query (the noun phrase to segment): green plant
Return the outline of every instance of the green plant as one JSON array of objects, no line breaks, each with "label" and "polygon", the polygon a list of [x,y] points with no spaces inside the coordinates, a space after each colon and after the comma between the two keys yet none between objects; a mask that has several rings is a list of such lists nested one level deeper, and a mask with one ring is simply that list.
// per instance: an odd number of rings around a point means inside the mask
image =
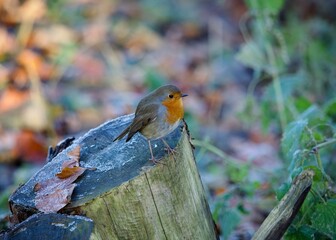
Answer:
[{"label": "green plant", "polygon": [[[260,120],[261,125],[266,132],[273,128],[277,134],[282,135],[281,148],[285,167],[288,171],[288,180],[278,188],[277,196],[280,200],[288,190],[294,178],[304,170],[309,169],[313,170],[315,174],[312,187],[298,214],[287,231],[284,239],[336,239],[336,224],[334,216],[336,215],[336,197],[334,180],[336,166],[333,160],[335,154],[336,136],[335,128],[336,124],[336,98],[334,97],[336,76],[333,64],[336,60],[335,43],[329,40],[336,36],[336,32],[327,21],[317,16],[305,21],[291,14],[290,9],[286,9],[287,21],[280,24],[278,15],[285,1],[277,0],[270,1],[262,0],[246,0],[250,11],[248,17],[249,23],[247,28],[246,21],[242,21],[242,31],[246,41],[237,55],[237,59],[254,70],[253,79],[249,87],[247,104],[242,119],[250,123],[254,123]],[[256,90],[262,93],[260,97],[255,94]]]},{"label": "green plant", "polygon": [[280,199],[288,189],[289,185],[294,178],[305,169],[309,169],[313,170],[315,174],[311,191],[308,195],[293,223],[288,230],[286,235],[286,239],[299,239],[304,236],[307,239],[335,239],[336,235],[336,223],[334,217],[336,213],[336,193],[333,191],[334,183],[329,174],[333,174],[334,165],[332,160],[335,150],[336,139],[335,136],[335,124],[330,117],[328,107],[320,110],[317,106],[312,106],[300,115],[297,120],[292,122],[286,128],[282,140],[282,150],[284,158],[287,162],[290,178],[288,182],[279,189],[278,196]]}]

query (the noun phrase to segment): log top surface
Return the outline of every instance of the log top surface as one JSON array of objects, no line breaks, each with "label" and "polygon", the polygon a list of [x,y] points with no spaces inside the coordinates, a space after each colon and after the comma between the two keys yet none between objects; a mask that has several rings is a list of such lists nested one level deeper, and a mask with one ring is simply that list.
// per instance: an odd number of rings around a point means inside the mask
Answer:
[{"label": "log top surface", "polygon": [[[150,154],[147,141],[144,137],[137,133],[127,144],[124,139],[114,142],[113,139],[125,128],[129,125],[135,115],[131,114],[117,118],[107,122],[88,132],[84,135],[77,139],[67,148],[61,152],[43,167],[26,183],[17,190],[10,198],[10,202],[30,208],[35,208],[35,197],[34,188],[35,184],[55,176],[60,170],[63,162],[68,159],[67,154],[79,145],[81,149],[80,152],[80,166],[87,168],[94,168],[97,170],[86,170],[82,176],[76,181],[77,185],[73,193],[71,203],[66,207],[74,207],[79,206],[123,183],[139,175],[145,167],[151,168],[154,165],[148,161]],[[164,138],[172,148],[175,148],[181,137],[181,128],[179,127],[172,133]],[[165,155],[164,146],[161,140],[152,141],[152,145],[154,156],[158,159]]]}]

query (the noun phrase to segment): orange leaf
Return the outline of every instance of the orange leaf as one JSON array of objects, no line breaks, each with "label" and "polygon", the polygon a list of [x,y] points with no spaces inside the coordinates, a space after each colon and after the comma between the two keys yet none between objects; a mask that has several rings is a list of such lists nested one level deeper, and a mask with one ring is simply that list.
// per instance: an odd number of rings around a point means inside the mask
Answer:
[{"label": "orange leaf", "polygon": [[29,98],[29,92],[27,91],[21,91],[14,88],[12,87],[8,87],[0,96],[0,113],[4,113],[8,111],[16,109],[26,103]]},{"label": "orange leaf", "polygon": [[85,168],[79,167],[80,147],[78,144],[72,151],[71,151],[67,154],[70,158],[70,160],[63,162],[61,172],[56,174],[57,177],[61,179],[65,179],[70,177],[71,176],[76,175],[80,176],[85,170]]},{"label": "orange leaf", "polygon": [[56,174],[57,177],[61,179],[65,179],[70,177],[71,176],[76,175],[80,176],[85,170],[86,169],[81,167],[75,166],[73,167],[67,167],[63,168],[61,172]]},{"label": "orange leaf", "polygon": [[43,136],[35,132],[28,130],[22,130],[18,135],[16,139],[16,142],[15,147],[13,150],[13,155],[26,161],[33,162],[40,162],[44,161],[47,155],[47,147],[45,139]]}]

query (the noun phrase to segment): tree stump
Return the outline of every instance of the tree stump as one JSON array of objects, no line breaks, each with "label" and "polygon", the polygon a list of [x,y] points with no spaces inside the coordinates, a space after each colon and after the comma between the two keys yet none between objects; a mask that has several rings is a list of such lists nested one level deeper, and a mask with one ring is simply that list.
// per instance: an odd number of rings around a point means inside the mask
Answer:
[{"label": "tree stump", "polygon": [[93,227],[93,221],[88,218],[80,216],[76,216],[66,215],[60,214],[50,213],[48,214],[35,214],[30,217],[24,221],[18,224],[11,229],[12,230],[4,233],[5,234],[0,235],[0,239],[8,240],[37,239],[46,239],[50,240],[57,239],[74,239],[89,240]]},{"label": "tree stump", "polygon": [[83,136],[73,141],[71,145],[59,153],[28,181],[12,195],[9,202],[14,216],[20,221],[24,221],[28,217],[38,212],[35,206],[35,197],[34,186],[38,183],[54,176],[59,171],[67,153],[79,145],[81,149],[80,154],[80,167],[95,168],[95,170],[86,170],[82,176],[76,181],[77,185],[72,195],[70,203],[59,212],[81,214],[93,220],[94,227],[89,239],[216,239],[213,222],[205,194],[195,162],[192,149],[186,129],[182,126],[165,138],[169,145],[177,151],[173,154],[165,155],[164,145],[161,140],[151,141],[155,158],[163,158],[158,164],[154,165],[148,161],[150,154],[147,141],[138,133],[127,143],[123,140],[116,142],[111,141],[133,120],[133,115],[128,115],[108,122],[90,131]]}]

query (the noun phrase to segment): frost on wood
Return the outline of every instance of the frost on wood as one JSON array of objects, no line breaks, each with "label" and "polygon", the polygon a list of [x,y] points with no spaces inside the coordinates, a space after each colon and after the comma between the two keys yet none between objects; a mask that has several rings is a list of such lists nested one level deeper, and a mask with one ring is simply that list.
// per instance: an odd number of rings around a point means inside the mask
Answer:
[{"label": "frost on wood", "polygon": [[[81,146],[80,161],[80,166],[89,169],[97,169],[93,171],[86,171],[76,182],[77,185],[74,191],[69,207],[77,207],[116,186],[137,176],[143,166],[152,166],[148,160],[150,157],[147,141],[139,134],[137,134],[126,144],[124,139],[116,142],[112,142],[115,137],[132,121],[134,115],[128,115],[110,121],[96,128],[91,130],[83,136],[75,140],[72,145],[60,153],[55,157],[38,172],[25,184],[12,195],[10,199],[11,204],[16,206],[28,208],[34,211],[35,207],[34,197],[36,196],[33,190],[36,184],[56,175],[59,171],[69,152],[73,151],[76,146]],[[164,155],[164,146],[161,140],[152,141],[154,155],[159,158]],[[173,133],[166,138],[171,147],[175,147],[180,136],[180,127]]]},{"label": "frost on wood", "polygon": [[215,239],[213,222],[202,184],[198,173],[188,135],[184,129],[182,132],[182,125],[171,134],[165,138],[169,145],[176,150],[174,156],[165,154],[165,146],[161,140],[152,141],[153,155],[158,159],[165,156],[155,167],[149,160],[150,154],[147,142],[140,134],[136,134],[127,144],[124,139],[116,142],[111,141],[132,121],[133,115],[129,115],[108,122],[90,131],[80,138],[72,142],[70,146],[59,153],[38,172],[24,185],[11,196],[10,202],[12,210],[20,222],[36,211],[34,199],[35,195],[33,191],[35,184],[56,175],[64,162],[65,156],[77,146],[81,147],[80,158],[80,166],[87,169],[78,179],[70,203],[61,212],[65,213],[76,212],[86,216],[94,221],[95,226],[90,239]]},{"label": "frost on wood", "polygon": [[81,216],[74,216],[51,213],[47,214],[36,214],[30,217],[24,221],[16,225],[7,232],[0,234],[0,239],[20,240],[25,239],[46,239],[50,240],[67,239],[74,239],[89,240],[94,225],[93,221],[88,218]]}]

